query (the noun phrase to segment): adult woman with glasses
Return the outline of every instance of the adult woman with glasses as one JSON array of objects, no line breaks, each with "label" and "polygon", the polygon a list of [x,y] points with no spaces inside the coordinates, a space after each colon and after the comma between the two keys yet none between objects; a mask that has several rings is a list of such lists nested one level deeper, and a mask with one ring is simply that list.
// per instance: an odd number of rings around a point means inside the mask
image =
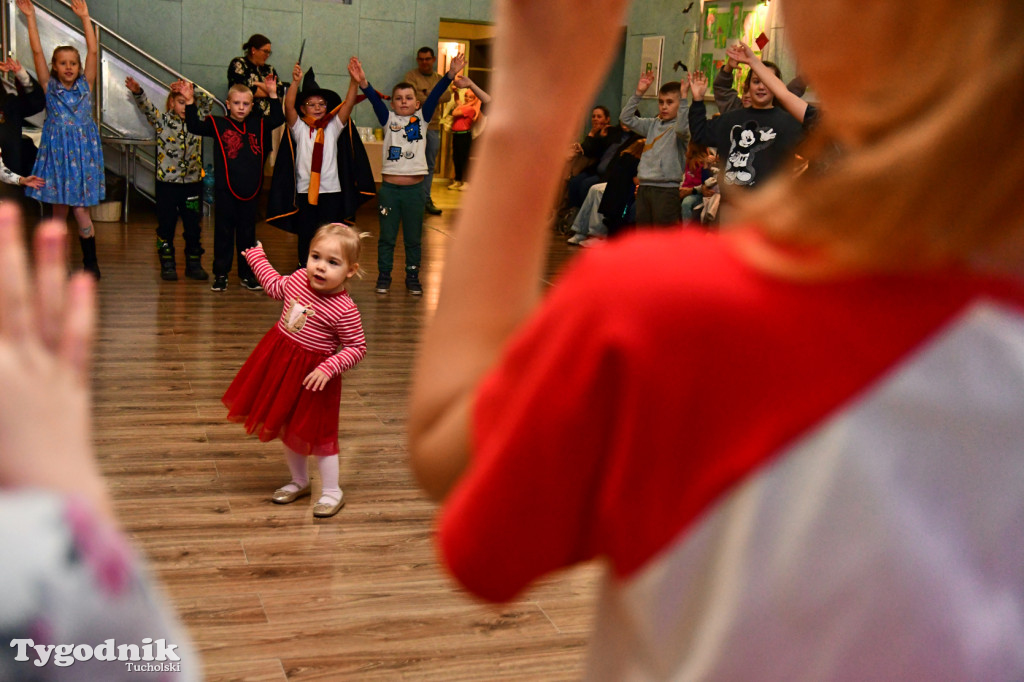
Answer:
[{"label": "adult woman with glasses", "polygon": [[271,40],[262,34],[253,34],[243,46],[244,56],[235,58],[230,62],[227,73],[228,81],[228,87],[235,84],[242,84],[252,89],[254,100],[254,107],[258,107],[265,116],[270,112],[270,106],[268,94],[262,85],[268,75],[273,75],[280,83],[276,70],[266,62],[272,54]]}]

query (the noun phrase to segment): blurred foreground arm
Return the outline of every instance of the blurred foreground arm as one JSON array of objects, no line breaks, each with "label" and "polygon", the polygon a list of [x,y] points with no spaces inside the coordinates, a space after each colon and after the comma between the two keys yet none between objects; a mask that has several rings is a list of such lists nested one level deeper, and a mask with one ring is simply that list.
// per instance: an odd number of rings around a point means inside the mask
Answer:
[{"label": "blurred foreground arm", "polygon": [[[410,406],[409,439],[412,466],[420,483],[433,498],[444,498],[469,462],[471,411],[478,382],[497,360],[506,342],[539,303],[550,210],[555,201],[564,162],[563,150],[573,141],[575,132],[609,66],[624,22],[628,0],[498,0],[495,4],[496,37],[493,100],[487,135],[481,138],[481,151],[455,229],[459,236],[450,249],[436,315],[424,332]],[[548,107],[551,92],[559,92],[560,116],[551,117]]]},{"label": "blurred foreground arm", "polygon": [[35,235],[36,269],[32,278],[22,238],[22,224],[16,207],[9,203],[0,204],[0,387],[0,488],[36,488],[84,498],[98,514],[113,520],[109,499],[93,455],[90,431],[90,397],[88,371],[95,318],[94,283],[90,275],[78,273],[68,279],[65,261],[65,226],[55,221],[41,223]]}]

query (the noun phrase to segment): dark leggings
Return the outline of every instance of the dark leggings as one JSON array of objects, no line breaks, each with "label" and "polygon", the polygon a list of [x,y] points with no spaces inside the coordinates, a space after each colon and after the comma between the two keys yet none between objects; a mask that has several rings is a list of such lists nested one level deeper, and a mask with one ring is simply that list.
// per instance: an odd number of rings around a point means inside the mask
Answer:
[{"label": "dark leggings", "polygon": [[473,139],[471,131],[453,132],[453,151],[454,177],[455,181],[463,181],[465,178],[470,156]]}]

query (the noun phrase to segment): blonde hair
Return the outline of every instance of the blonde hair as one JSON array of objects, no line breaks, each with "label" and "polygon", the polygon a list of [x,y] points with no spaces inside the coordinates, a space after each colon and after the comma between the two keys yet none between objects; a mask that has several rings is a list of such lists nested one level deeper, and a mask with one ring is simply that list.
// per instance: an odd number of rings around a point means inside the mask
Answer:
[{"label": "blonde hair", "polygon": [[252,101],[253,95],[252,91],[249,87],[242,84],[237,83],[232,85],[231,85],[228,91],[227,97],[229,100],[233,93],[247,94]]},{"label": "blonde hair", "polygon": [[[806,55],[824,70],[856,74],[850,96],[841,102],[824,102],[821,124],[801,153],[812,161],[808,172],[779,179],[737,200],[742,214],[760,224],[767,238],[784,246],[819,250],[836,263],[872,270],[894,270],[954,263],[984,263],[1001,269],[1017,266],[1024,253],[1024,214],[1019,196],[1024,179],[1024,4],[1018,0],[993,0],[977,7],[957,0],[930,0],[926,19],[910,21],[920,3],[875,3],[863,21],[879,33],[900,26],[905,39],[888,42],[889,54],[869,54],[867,64],[854,54]],[[887,34],[877,33],[873,43],[881,46]]]},{"label": "blonde hair", "polygon": [[70,51],[74,53],[79,63],[79,78],[83,73],[83,66],[81,56],[79,50],[72,46],[65,45],[56,47],[54,50],[51,57],[51,62],[50,77],[59,80],[58,74],[56,70],[56,62],[58,54],[63,51]]},{"label": "blonde hair", "polygon": [[[361,240],[370,236],[368,232],[357,232],[354,227],[344,223],[329,223],[318,228],[310,241],[310,248],[321,240],[334,237],[339,241],[344,258],[349,265],[358,265],[361,249]],[[357,269],[357,276],[362,276],[361,269]]]}]

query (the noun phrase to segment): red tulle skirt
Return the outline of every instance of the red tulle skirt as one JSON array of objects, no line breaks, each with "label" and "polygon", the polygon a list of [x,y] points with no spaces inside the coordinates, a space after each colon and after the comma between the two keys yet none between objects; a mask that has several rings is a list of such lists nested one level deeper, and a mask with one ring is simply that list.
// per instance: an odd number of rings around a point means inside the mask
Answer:
[{"label": "red tulle skirt", "polygon": [[338,454],[338,425],[342,382],[340,376],[333,377],[322,390],[315,392],[305,388],[302,382],[330,353],[305,349],[288,336],[275,325],[266,334],[244,364],[222,398],[229,410],[228,420],[243,423],[249,434],[257,433],[260,440],[265,442],[278,437],[289,449],[300,454],[326,456]]}]

